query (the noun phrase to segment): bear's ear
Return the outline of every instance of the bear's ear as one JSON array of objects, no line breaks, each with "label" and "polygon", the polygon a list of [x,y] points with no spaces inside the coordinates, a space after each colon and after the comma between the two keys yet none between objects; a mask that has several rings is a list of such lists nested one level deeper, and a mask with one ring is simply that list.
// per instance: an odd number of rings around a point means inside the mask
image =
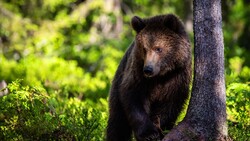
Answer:
[{"label": "bear's ear", "polygon": [[183,32],[184,28],[181,22],[175,15],[171,14],[169,14],[169,16],[168,14],[164,20],[164,23],[166,27],[178,34],[179,34]]},{"label": "bear's ear", "polygon": [[134,16],[131,21],[132,26],[134,30],[138,33],[146,26],[143,20],[144,19],[139,18],[141,17],[135,16]]}]

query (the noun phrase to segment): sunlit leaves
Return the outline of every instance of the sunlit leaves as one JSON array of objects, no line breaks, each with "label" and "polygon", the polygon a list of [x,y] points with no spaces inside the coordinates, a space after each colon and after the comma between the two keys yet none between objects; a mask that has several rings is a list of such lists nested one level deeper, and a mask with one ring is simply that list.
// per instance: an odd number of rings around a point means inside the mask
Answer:
[{"label": "sunlit leaves", "polygon": [[[48,140],[52,139],[70,140],[74,139],[81,140],[103,140],[104,134],[103,130],[106,125],[107,116],[105,107],[93,106],[97,108],[93,108],[87,103],[75,98],[64,99],[63,101],[58,97],[53,97],[56,95],[49,96],[45,91],[45,90],[39,87],[21,86],[20,83],[22,81],[16,81],[8,85],[10,92],[7,96],[0,97],[1,106],[0,109],[0,139],[3,140]],[[106,102],[100,102],[104,104]]]},{"label": "sunlit leaves", "polygon": [[229,115],[228,116],[230,120],[238,122],[244,127],[246,127],[250,125],[250,88],[249,84],[237,83],[231,83],[227,88],[227,110]]}]

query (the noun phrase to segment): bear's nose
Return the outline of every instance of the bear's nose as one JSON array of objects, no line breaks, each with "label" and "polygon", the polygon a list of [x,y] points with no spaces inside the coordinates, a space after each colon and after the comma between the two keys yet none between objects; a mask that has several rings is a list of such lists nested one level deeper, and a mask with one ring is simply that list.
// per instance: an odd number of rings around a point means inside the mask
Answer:
[{"label": "bear's nose", "polygon": [[153,74],[153,70],[152,66],[145,66],[143,69],[144,74],[147,76],[151,76]]}]

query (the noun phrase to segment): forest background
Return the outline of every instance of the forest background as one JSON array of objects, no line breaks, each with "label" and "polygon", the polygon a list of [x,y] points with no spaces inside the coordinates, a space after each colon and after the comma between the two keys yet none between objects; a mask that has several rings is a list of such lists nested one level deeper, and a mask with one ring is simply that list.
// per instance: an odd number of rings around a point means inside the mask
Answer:
[{"label": "forest background", "polygon": [[[161,14],[173,13],[178,15],[183,21],[193,44],[192,13],[192,0],[161,0],[157,1],[151,0],[77,0],[0,0],[0,82],[0,86],[4,86],[4,80],[8,85],[8,89],[0,88],[0,140],[54,140],[58,139],[65,140],[104,140],[108,113],[108,95],[113,76],[124,53],[133,40],[135,34],[130,25],[130,19],[135,15],[142,17],[148,17]],[[250,2],[246,0],[223,0],[222,4],[224,44],[225,48],[225,70],[227,94],[227,108],[229,132],[229,136],[235,140],[245,141],[250,138],[250,26]],[[185,111],[180,116],[179,121],[184,117]]]}]

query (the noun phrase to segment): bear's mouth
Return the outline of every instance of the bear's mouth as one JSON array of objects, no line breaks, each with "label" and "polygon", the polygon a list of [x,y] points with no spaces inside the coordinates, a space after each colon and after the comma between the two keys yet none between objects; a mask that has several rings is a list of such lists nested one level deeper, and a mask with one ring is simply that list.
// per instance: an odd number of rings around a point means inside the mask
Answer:
[{"label": "bear's mouth", "polygon": [[155,75],[149,75],[145,74],[143,75],[147,78],[151,78]]}]

